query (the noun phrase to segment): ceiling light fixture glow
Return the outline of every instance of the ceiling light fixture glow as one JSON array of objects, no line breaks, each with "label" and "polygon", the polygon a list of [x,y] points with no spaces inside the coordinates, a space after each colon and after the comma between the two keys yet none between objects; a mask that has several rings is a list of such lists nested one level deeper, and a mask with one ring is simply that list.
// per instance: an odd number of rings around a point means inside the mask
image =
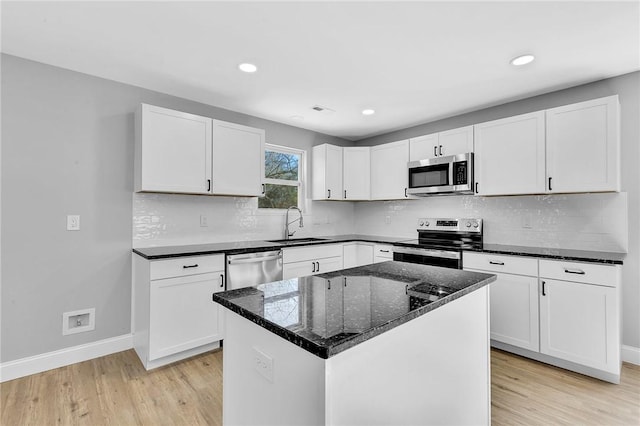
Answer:
[{"label": "ceiling light fixture glow", "polygon": [[365,115],[371,115],[375,114],[375,110],[371,109],[364,109],[363,111],[362,109],[362,114]]},{"label": "ceiling light fixture glow", "polygon": [[249,63],[242,63],[238,65],[238,68],[242,71],[248,73],[253,73],[257,71],[257,66],[253,64]]},{"label": "ceiling light fixture glow", "polygon": [[535,58],[533,55],[529,54],[525,54],[514,58],[510,61],[511,64],[515,66],[520,66],[528,64],[532,62]]}]

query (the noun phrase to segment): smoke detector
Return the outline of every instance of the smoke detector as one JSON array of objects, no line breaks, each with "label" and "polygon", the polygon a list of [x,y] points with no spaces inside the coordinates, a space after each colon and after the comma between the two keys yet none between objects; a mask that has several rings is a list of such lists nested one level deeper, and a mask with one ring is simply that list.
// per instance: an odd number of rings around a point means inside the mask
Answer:
[{"label": "smoke detector", "polygon": [[311,107],[311,109],[317,112],[323,113],[326,114],[330,114],[335,113],[335,110],[331,109],[330,108],[318,105],[314,105],[316,106]]}]

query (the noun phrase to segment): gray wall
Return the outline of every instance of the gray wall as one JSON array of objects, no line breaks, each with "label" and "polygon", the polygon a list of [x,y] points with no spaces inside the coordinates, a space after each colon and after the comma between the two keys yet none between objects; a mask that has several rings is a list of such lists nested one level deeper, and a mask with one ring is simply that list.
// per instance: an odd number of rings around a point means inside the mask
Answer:
[{"label": "gray wall", "polygon": [[[601,97],[618,94],[621,106],[621,127],[622,191],[627,193],[628,238],[628,252],[623,269],[622,277],[623,283],[622,301],[623,309],[623,344],[640,348],[640,162],[640,71],[624,75],[489,108],[358,141],[358,145],[364,146],[381,144],[459,127]],[[355,213],[359,217],[363,214],[385,214],[385,204],[357,205]],[[590,209],[587,197],[594,200],[594,204],[602,202],[603,196],[591,196],[586,194],[578,196],[550,196],[561,198],[571,198],[581,201],[586,210]],[[520,199],[524,200],[531,197],[497,197],[503,199],[501,204],[506,208]],[[430,200],[413,201],[412,204],[421,203],[427,212],[430,207]],[[549,204],[549,200],[543,197],[535,209],[540,210],[545,208],[544,204]],[[499,204],[501,201],[491,198],[491,204]],[[616,197],[605,197],[605,199],[615,199]]]},{"label": "gray wall", "polygon": [[[134,111],[140,101],[265,129],[268,140],[290,146],[311,145],[327,142],[339,145],[349,144],[344,140],[122,84],[2,54],[2,86],[1,245],[1,343],[0,360],[4,362],[130,333],[131,274]],[[62,312],[96,307],[96,331],[62,337]],[[81,214],[81,232],[66,232],[66,214]]]}]

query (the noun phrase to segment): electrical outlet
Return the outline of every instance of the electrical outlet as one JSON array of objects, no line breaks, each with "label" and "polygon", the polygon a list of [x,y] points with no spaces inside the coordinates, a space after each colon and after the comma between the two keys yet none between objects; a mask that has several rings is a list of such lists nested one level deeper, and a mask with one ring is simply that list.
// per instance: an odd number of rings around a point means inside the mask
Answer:
[{"label": "electrical outlet", "polygon": [[208,227],[208,218],[206,215],[202,214],[200,216],[200,227]]},{"label": "electrical outlet", "polygon": [[528,229],[532,229],[532,219],[531,215],[526,214],[522,216],[522,228]]},{"label": "electrical outlet", "polygon": [[80,230],[80,215],[67,215],[67,230],[70,231],[76,231]]},{"label": "electrical outlet", "polygon": [[273,383],[273,359],[259,350],[254,347],[253,350],[253,361],[254,369],[261,375],[270,382]]},{"label": "electrical outlet", "polygon": [[62,335],[66,335],[95,330],[95,308],[90,308],[76,311],[72,311],[63,313]]}]

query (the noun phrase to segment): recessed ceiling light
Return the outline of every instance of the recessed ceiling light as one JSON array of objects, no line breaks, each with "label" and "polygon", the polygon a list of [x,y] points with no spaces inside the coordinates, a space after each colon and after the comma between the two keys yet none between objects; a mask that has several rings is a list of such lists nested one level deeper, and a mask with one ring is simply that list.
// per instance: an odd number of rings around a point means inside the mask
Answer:
[{"label": "recessed ceiling light", "polygon": [[525,65],[532,62],[535,58],[534,56],[530,54],[525,54],[527,55],[522,55],[515,58],[510,61],[511,64],[515,66],[520,66]]},{"label": "recessed ceiling light", "polygon": [[363,111],[362,109],[362,114],[365,115],[371,115],[375,114],[375,110],[371,109],[364,109]]},{"label": "recessed ceiling light", "polygon": [[248,73],[253,73],[257,71],[257,66],[253,64],[249,63],[242,63],[238,65],[238,68],[242,71]]}]

